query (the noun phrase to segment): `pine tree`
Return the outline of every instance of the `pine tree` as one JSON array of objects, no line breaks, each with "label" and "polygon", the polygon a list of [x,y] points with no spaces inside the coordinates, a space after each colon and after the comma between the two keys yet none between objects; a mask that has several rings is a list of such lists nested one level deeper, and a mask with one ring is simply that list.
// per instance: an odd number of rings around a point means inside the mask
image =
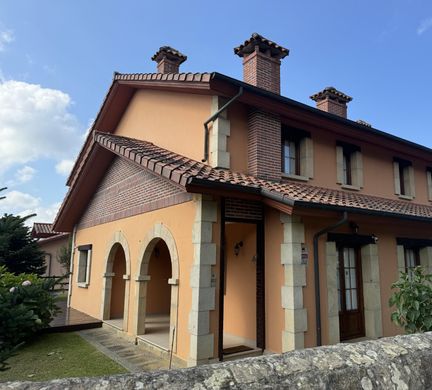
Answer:
[{"label": "pine tree", "polygon": [[24,217],[17,216],[10,214],[5,214],[0,220],[0,265],[5,265],[9,272],[16,274],[25,273],[33,273],[41,275],[45,272],[46,267],[45,265],[44,252],[38,247],[36,239],[32,238],[30,228],[25,225],[26,220],[35,215],[31,215]]}]

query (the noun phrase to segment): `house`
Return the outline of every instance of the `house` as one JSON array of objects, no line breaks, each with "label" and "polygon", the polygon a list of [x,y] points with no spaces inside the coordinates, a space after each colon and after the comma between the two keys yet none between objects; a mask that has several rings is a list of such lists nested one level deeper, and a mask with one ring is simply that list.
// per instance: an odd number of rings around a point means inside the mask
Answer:
[{"label": "house", "polygon": [[432,269],[431,221],[432,217],[432,150],[347,118],[348,105],[352,98],[330,86],[311,96],[317,107],[308,106],[280,95],[280,64],[290,51],[256,33],[233,50],[243,61],[244,78],[243,82],[218,73],[181,73],[179,67],[188,58],[170,47],[162,47],[152,58],[157,64],[157,74],[114,74],[113,81],[67,182],[69,189],[54,223],[54,230],[72,232],[74,255],[68,303],[74,308],[98,318],[136,341],[168,353],[188,365],[202,364],[246,352],[279,352],[361,338],[377,338],[402,332],[390,320],[389,296],[399,271],[420,264]]},{"label": "house", "polygon": [[46,270],[44,276],[64,276],[68,271],[58,260],[59,256],[61,253],[62,248],[66,248],[69,244],[69,233],[60,233],[53,230],[51,223],[37,223],[35,222],[32,227],[31,236],[34,238],[38,239],[38,245],[41,250],[44,251],[45,255]]}]

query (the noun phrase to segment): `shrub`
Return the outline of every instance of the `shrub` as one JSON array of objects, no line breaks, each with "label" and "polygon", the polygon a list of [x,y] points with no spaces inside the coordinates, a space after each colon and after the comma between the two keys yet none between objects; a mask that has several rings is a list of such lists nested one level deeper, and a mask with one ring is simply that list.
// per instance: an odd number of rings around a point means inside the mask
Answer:
[{"label": "shrub", "polygon": [[58,282],[58,278],[39,278],[35,275],[29,274],[25,274],[15,275],[6,271],[6,267],[0,267],[0,369],[5,367],[5,361],[18,347],[22,343],[39,330],[49,325],[50,322],[59,309],[55,304],[56,299],[53,292],[54,285]]},{"label": "shrub", "polygon": [[407,333],[411,333],[432,331],[432,274],[426,274],[421,266],[419,266],[408,272],[401,272],[399,280],[392,284],[392,289],[396,289],[389,301],[390,307],[395,306],[395,310],[391,315],[391,320],[397,325],[404,328]]}]

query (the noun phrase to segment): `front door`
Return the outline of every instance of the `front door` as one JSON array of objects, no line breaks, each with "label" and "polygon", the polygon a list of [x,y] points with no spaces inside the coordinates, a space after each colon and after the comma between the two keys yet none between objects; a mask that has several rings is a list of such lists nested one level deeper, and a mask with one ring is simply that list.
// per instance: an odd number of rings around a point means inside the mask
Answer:
[{"label": "front door", "polygon": [[346,340],[365,336],[362,283],[360,252],[358,249],[351,247],[338,247],[339,258],[338,267],[338,288],[339,310],[340,340]]}]

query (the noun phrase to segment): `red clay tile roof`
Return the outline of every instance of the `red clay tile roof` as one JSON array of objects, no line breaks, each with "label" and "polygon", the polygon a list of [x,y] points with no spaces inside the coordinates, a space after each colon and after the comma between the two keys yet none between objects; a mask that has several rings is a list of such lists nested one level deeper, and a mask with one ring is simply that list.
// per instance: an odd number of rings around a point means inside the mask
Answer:
[{"label": "red clay tile roof", "polygon": [[32,231],[31,233],[33,238],[45,238],[61,234],[63,233],[61,233],[53,231],[53,224],[49,223],[36,223],[36,221],[33,225]]},{"label": "red clay tile roof", "polygon": [[352,101],[352,97],[349,96],[340,91],[333,87],[327,87],[323,90],[310,96],[311,99],[315,101],[320,101],[328,97],[339,100],[343,103],[347,103],[351,101]]},{"label": "red clay tile roof", "polygon": [[151,58],[151,60],[159,62],[163,57],[173,58],[173,57],[178,60],[178,64],[180,64],[187,60],[187,56],[183,54],[177,50],[169,46],[163,46],[159,48],[159,49]]},{"label": "red clay tile roof", "polygon": [[264,37],[257,33],[253,33],[249,39],[239,46],[234,49],[234,53],[242,57],[246,54],[250,54],[254,51],[256,46],[258,46],[260,50],[267,51],[265,50],[270,50],[271,56],[276,57],[281,59],[289,54],[289,50]]},{"label": "red clay tile roof", "polygon": [[294,206],[299,206],[340,209],[355,212],[374,214],[383,214],[391,216],[402,216],[414,219],[422,219],[427,220],[432,218],[432,207],[407,201],[395,200],[357,193],[323,188],[301,183],[289,181],[279,183],[270,181],[262,180],[252,176],[223,169],[216,169],[202,163],[166,150],[148,142],[99,132],[95,132],[95,141],[103,147],[179,184],[186,187],[193,184],[203,183],[218,186],[224,186],[238,191],[250,190],[265,197],[269,197]]},{"label": "red clay tile roof", "polygon": [[160,73],[132,73],[124,74],[116,72],[114,74],[114,81],[173,81],[196,82],[209,82],[212,76],[212,73],[166,73],[168,74]]}]

